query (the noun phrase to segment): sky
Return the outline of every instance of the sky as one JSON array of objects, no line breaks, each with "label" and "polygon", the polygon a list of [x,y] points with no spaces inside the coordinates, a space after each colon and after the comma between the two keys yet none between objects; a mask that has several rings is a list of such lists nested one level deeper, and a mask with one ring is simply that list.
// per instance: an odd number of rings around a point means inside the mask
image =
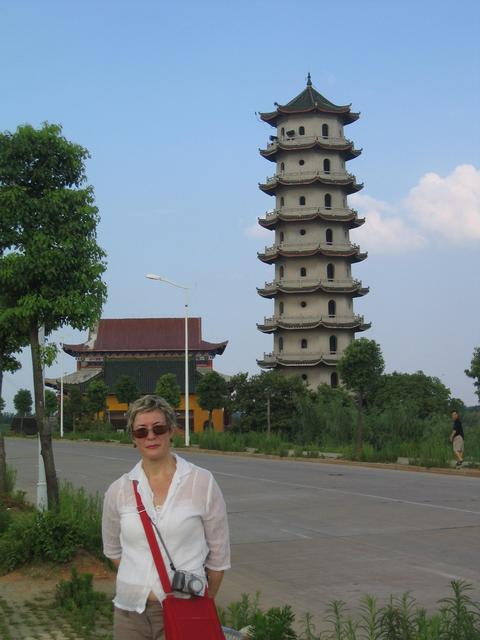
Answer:
[{"label": "sky", "polygon": [[[221,373],[258,372],[256,359],[272,349],[272,337],[258,332],[255,324],[273,313],[273,302],[257,296],[256,288],[273,279],[273,268],[258,261],[256,252],[273,243],[272,234],[258,227],[257,218],[273,208],[273,199],[259,191],[258,183],[273,173],[273,165],[258,155],[274,130],[255,115],[289,101],[304,89],[309,71],[315,88],[335,104],[350,104],[362,116],[345,131],[363,153],[347,167],[365,187],[348,201],[368,221],[351,236],[370,257],[353,268],[353,275],[371,288],[369,295],[354,301],[356,311],[373,324],[362,336],[379,342],[388,371],[422,372],[439,378],[468,405],[477,403],[472,380],[464,376],[475,347],[480,345],[479,247],[480,243],[480,37],[480,4],[475,0],[344,1],[340,4],[320,0],[241,2],[183,0],[182,4],[160,1],[21,1],[0,1],[1,131],[14,131],[19,124],[61,123],[65,136],[90,150],[87,173],[101,215],[97,240],[107,253],[108,300],[102,313],[105,318],[126,317],[183,316],[183,295],[179,289],[144,278],[151,271],[190,287],[190,315],[203,317],[203,338],[212,342],[229,341],[226,351],[213,364]],[[4,377],[3,396],[12,411],[14,394],[21,388],[33,389],[29,349],[22,354],[22,370]],[[63,327],[50,340],[76,343],[86,339],[87,333]],[[75,369],[75,361],[66,355],[45,372],[50,378]]]}]

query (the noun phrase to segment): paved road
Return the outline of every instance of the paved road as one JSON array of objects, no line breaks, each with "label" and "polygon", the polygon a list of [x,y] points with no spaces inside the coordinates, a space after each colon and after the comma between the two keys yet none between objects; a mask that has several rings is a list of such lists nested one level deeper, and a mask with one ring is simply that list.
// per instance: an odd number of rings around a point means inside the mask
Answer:
[{"label": "paved road", "polygon": [[[184,457],[211,470],[222,488],[228,505],[232,544],[232,570],[227,573],[219,604],[227,604],[244,592],[253,593],[260,588],[264,606],[278,606],[289,602],[298,613],[309,611],[319,615],[331,599],[341,599],[354,609],[361,595],[371,593],[383,601],[392,593],[399,595],[408,589],[426,608],[433,608],[437,600],[449,593],[451,579],[463,579],[474,585],[474,596],[480,600],[480,479],[461,476],[440,475],[284,460],[269,460],[189,452]],[[138,456],[134,449],[126,446],[86,443],[54,442],[58,476],[92,492],[103,492],[112,481],[134,465]],[[18,470],[17,485],[34,495],[36,478],[36,441],[7,438],[7,462]]]}]

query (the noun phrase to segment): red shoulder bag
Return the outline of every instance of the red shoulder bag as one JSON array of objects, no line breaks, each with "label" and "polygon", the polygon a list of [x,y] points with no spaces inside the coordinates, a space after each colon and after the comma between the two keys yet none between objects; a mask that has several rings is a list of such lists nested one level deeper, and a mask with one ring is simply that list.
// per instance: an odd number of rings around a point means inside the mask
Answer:
[{"label": "red shoulder bag", "polygon": [[[176,597],[172,590],[170,581],[153,528],[151,520],[144,507],[137,486],[139,481],[132,481],[138,510],[159,576],[166,598],[162,603],[164,620],[165,640],[226,640],[222,630],[214,600],[208,594],[207,588],[203,596],[194,596],[189,599]],[[163,545],[168,556],[168,552],[162,540]]]}]

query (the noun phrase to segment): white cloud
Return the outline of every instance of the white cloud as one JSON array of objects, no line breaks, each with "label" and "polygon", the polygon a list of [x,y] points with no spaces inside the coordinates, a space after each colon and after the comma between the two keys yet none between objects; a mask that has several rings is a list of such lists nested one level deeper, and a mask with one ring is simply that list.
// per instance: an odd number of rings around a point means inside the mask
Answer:
[{"label": "white cloud", "polygon": [[379,253],[401,253],[422,248],[425,244],[425,240],[419,231],[413,227],[408,225],[401,216],[399,209],[388,203],[366,195],[355,194],[350,198],[350,203],[359,210],[361,217],[365,216],[366,220],[365,224],[362,228],[362,234],[361,243],[363,248]]},{"label": "white cloud", "polygon": [[425,174],[420,180],[418,185],[412,188],[405,202],[405,206],[409,212],[411,219],[421,228],[436,236],[457,244],[480,240],[480,171],[471,165],[458,165],[451,174],[444,178],[433,172]]}]

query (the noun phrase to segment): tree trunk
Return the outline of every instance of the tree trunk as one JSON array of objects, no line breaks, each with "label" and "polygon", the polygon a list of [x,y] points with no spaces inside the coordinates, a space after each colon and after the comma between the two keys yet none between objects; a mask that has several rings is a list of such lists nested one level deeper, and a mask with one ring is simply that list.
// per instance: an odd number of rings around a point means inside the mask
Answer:
[{"label": "tree trunk", "polygon": [[270,437],[271,433],[271,397],[269,393],[267,396],[267,436]]},{"label": "tree trunk", "polygon": [[[212,417],[213,411],[211,408],[209,411],[209,429],[212,430],[213,428]],[[189,416],[186,416],[186,420],[190,419],[189,418]],[[187,422],[184,423],[187,424]]]},{"label": "tree trunk", "polygon": [[357,426],[356,456],[359,458],[361,456],[363,445],[363,430],[364,426],[363,405],[363,394],[359,394],[358,403]]},{"label": "tree trunk", "polygon": [[4,438],[3,433],[0,432],[0,496],[6,493],[7,485],[7,474],[6,459]]},{"label": "tree trunk", "polygon": [[41,448],[41,452],[44,464],[47,488],[48,508],[51,510],[58,510],[59,506],[59,490],[55,467],[52,442],[52,437],[48,422],[45,417],[44,396],[44,386],[41,354],[38,336],[38,326],[35,324],[30,327],[30,338],[32,358],[34,388],[35,408],[35,413],[38,431],[40,436]]}]

